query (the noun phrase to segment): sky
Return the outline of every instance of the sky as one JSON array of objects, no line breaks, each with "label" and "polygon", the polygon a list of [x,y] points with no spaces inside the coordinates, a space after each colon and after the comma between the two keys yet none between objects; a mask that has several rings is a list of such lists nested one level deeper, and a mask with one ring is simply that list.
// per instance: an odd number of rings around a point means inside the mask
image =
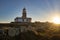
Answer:
[{"label": "sky", "polygon": [[37,21],[43,22],[47,21],[51,22],[52,18],[52,17],[56,16],[60,16],[60,0],[0,0],[0,23],[5,23],[9,22],[7,23],[14,21],[15,18],[17,17],[21,17],[22,15],[22,10],[25,6],[27,13],[27,17],[31,17],[32,18],[32,22]]}]

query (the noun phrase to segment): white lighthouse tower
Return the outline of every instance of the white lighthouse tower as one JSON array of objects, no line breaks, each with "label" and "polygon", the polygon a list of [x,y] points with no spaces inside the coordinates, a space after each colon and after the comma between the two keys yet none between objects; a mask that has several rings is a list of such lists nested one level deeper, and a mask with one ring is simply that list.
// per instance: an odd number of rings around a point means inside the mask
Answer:
[{"label": "white lighthouse tower", "polygon": [[29,18],[27,17],[26,8],[23,8],[22,15],[22,17],[17,17],[15,18],[15,22],[31,22],[31,18]]}]

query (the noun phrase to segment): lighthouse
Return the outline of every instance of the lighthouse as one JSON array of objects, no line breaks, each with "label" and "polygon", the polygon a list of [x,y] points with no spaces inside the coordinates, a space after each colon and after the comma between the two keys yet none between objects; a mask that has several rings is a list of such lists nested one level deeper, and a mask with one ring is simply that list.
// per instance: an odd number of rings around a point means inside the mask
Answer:
[{"label": "lighthouse", "polygon": [[31,18],[27,17],[27,15],[26,8],[23,8],[22,12],[22,16],[20,17],[16,17],[14,21],[17,22],[22,22],[20,23],[25,22],[29,22],[27,23],[31,22]]},{"label": "lighthouse", "polygon": [[26,9],[24,8],[23,7],[22,18],[26,18]]}]

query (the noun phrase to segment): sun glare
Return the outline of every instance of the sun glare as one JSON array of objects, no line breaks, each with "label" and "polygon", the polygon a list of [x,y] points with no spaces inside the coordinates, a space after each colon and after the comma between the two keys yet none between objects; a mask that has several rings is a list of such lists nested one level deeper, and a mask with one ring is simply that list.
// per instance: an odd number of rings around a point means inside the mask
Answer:
[{"label": "sun glare", "polygon": [[58,17],[54,17],[53,19],[53,23],[58,24],[60,24],[60,18]]}]

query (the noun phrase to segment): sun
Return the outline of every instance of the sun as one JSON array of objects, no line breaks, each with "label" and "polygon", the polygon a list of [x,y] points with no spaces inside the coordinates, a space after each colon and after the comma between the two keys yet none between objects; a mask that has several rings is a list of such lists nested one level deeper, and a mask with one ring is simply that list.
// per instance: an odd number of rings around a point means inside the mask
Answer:
[{"label": "sun", "polygon": [[53,23],[58,24],[60,24],[60,18],[58,17],[54,17],[53,19]]}]

